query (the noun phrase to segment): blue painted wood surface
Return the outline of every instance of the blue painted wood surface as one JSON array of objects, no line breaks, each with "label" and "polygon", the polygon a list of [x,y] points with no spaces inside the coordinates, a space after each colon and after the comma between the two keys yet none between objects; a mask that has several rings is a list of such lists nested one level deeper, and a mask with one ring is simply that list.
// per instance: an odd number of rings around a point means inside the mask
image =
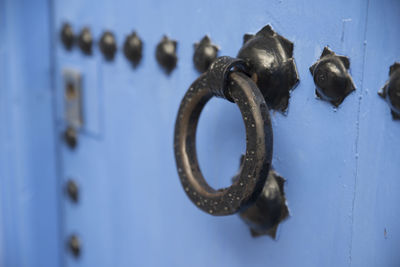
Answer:
[{"label": "blue painted wood surface", "polygon": [[0,266],[5,267],[34,266],[61,266],[61,249],[63,245],[60,241],[59,201],[61,193],[58,183],[56,143],[60,141],[55,132],[53,100],[52,73],[51,65],[50,8],[48,1],[0,1],[0,189]]},{"label": "blue painted wood surface", "polygon": [[[5,41],[0,44],[1,125],[15,125],[0,132],[2,145],[9,148],[0,152],[1,212],[0,266],[126,266],[400,266],[400,230],[399,193],[400,123],[392,120],[387,104],[376,95],[387,79],[389,66],[400,59],[400,36],[397,29],[400,21],[400,2],[395,0],[319,1],[315,0],[239,1],[105,1],[55,1],[35,5],[22,1],[1,1],[0,14],[7,13]],[[198,210],[184,194],[176,172],[172,146],[175,117],[180,101],[191,82],[198,76],[192,64],[193,45],[207,33],[220,48],[220,55],[235,56],[241,46],[243,33],[259,31],[266,23],[294,43],[294,55],[301,81],[292,94],[287,115],[271,112],[274,132],[274,168],[287,179],[285,189],[291,216],[280,226],[277,240],[251,237],[248,229],[237,216],[213,217]],[[238,168],[240,155],[245,149],[245,134],[240,115],[236,105],[214,98],[206,107],[200,121],[197,144],[201,167],[210,184],[217,188],[228,185]],[[357,89],[336,109],[315,97],[314,83],[308,69],[318,58],[326,44],[335,52],[351,58],[350,71]],[[80,132],[78,148],[72,152],[57,136],[64,130],[62,70],[71,67],[83,73],[84,127]],[[61,25],[70,21],[76,32],[88,25],[96,39],[107,29],[115,33],[119,46],[115,61],[107,63],[96,46],[92,56],[84,56],[77,48],[70,52],[65,51],[58,37]],[[164,34],[178,41],[178,67],[167,77],[154,59],[155,46]],[[144,41],[144,57],[137,69],[133,69],[123,56],[121,43],[135,29]],[[62,191],[66,179],[75,178],[82,192],[78,205],[70,202]],[[82,241],[82,256],[75,260],[65,248],[65,241],[71,233],[77,233]],[[34,243],[38,237],[45,239],[41,246]],[[26,35],[32,45],[20,41]],[[7,62],[18,65],[8,69]],[[35,156],[38,150],[43,156]]]}]

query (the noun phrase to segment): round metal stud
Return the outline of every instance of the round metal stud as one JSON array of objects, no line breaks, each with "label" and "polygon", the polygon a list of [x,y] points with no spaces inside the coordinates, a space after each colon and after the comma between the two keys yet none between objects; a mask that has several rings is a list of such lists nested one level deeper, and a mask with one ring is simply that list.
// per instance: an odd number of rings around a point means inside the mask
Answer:
[{"label": "round metal stud", "polygon": [[80,256],[81,252],[81,242],[79,238],[76,234],[72,234],[74,235],[71,235],[68,241],[68,246],[69,250],[74,257],[77,258]]},{"label": "round metal stud", "polygon": [[142,58],[143,43],[139,36],[138,36],[136,32],[134,32],[129,35],[126,38],[124,45],[124,53],[127,59],[132,63],[133,67],[136,67],[140,62]]},{"label": "round metal stud", "polygon": [[79,199],[79,190],[78,186],[74,180],[70,179],[71,180],[68,180],[66,188],[67,192],[68,195],[72,202],[77,203]]},{"label": "round metal stud", "polygon": [[177,42],[174,40],[169,39],[167,36],[164,36],[159,43],[156,48],[156,58],[160,66],[164,69],[167,74],[170,74],[175,67],[176,67],[177,61],[178,60],[176,52],[177,48]]},{"label": "round metal stud", "polygon": [[64,135],[64,139],[67,145],[72,149],[73,149],[77,146],[77,142],[78,143],[76,130],[72,127],[69,127],[65,130]]},{"label": "round metal stud", "polygon": [[115,54],[117,50],[117,46],[114,34],[113,33],[109,31],[105,31],[102,36],[99,43],[99,47],[104,57],[107,61],[112,61],[114,58]]},{"label": "round metal stud", "polygon": [[91,55],[92,53],[92,48],[93,40],[92,35],[89,28],[86,27],[82,29],[78,37],[78,45],[83,53],[87,55]]},{"label": "round metal stud", "polygon": [[390,68],[389,75],[389,79],[384,86],[379,92],[379,95],[387,101],[391,110],[392,118],[395,120],[400,120],[400,63],[395,62]]},{"label": "round metal stud", "polygon": [[74,44],[75,40],[74,32],[73,31],[72,26],[68,23],[64,23],[60,34],[61,40],[67,50],[71,50]]},{"label": "round metal stud", "polygon": [[195,68],[201,73],[206,71],[214,60],[217,58],[218,54],[218,48],[216,45],[212,44],[211,40],[206,34],[199,43],[195,43],[194,45],[195,51],[194,50],[193,60]]}]

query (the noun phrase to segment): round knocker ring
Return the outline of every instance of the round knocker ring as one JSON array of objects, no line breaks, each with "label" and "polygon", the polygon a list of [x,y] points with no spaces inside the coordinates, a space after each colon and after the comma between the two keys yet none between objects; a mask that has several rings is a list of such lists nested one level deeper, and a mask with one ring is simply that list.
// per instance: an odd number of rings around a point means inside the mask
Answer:
[{"label": "round knocker ring", "polygon": [[[267,105],[260,91],[254,82],[244,73],[238,70],[233,72],[231,68],[243,69],[243,64],[241,60],[228,57],[220,57],[213,63],[208,71],[200,76],[190,87],[181,102],[176,121],[174,141],[175,158],[179,176],[184,190],[193,203],[202,210],[213,215],[227,215],[235,213],[253,203],[261,193],[270,169],[272,157],[272,129]],[[213,96],[222,97],[238,105],[245,125],[246,133],[246,153],[238,177],[230,187],[216,190],[208,185],[201,172],[197,158],[196,147],[196,134],[197,126],[201,112],[205,105]]]}]

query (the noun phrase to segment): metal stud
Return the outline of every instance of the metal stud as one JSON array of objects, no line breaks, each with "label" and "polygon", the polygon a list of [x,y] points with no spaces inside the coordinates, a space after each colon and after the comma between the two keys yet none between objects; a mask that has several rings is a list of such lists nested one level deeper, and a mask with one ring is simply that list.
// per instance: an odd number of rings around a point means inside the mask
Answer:
[{"label": "metal stud", "polygon": [[254,35],[252,34],[245,34],[243,37],[243,45],[238,54],[238,58],[243,59],[247,67],[247,71],[262,93],[269,108],[284,112],[286,111],[289,103],[290,93],[297,85],[299,81],[299,77],[293,56],[293,50],[294,46],[292,42],[275,32],[269,24]]},{"label": "metal stud", "polygon": [[71,149],[74,149],[77,145],[77,135],[76,130],[72,127],[68,127],[65,131],[63,136],[66,143]]},{"label": "metal stud", "polygon": [[86,27],[82,29],[78,37],[78,45],[83,53],[89,55],[91,55],[92,51],[92,47],[93,41],[92,35],[89,28]]},{"label": "metal stud", "polygon": [[329,102],[336,107],[340,105],[349,94],[355,90],[355,87],[351,77],[348,71],[350,66],[350,62],[348,57],[337,55],[327,47],[325,47],[319,60],[310,67],[310,71],[313,77],[316,87],[316,95],[321,99]]},{"label": "metal stud", "polygon": [[104,56],[104,58],[108,61],[112,61],[114,58],[115,54],[117,50],[117,46],[114,34],[113,33],[109,31],[105,31],[102,36],[99,43],[99,47]]},{"label": "metal stud", "polygon": [[143,43],[139,36],[138,36],[136,32],[132,32],[131,34],[126,37],[124,45],[124,53],[127,59],[131,62],[133,67],[137,67],[141,60],[142,56]]},{"label": "metal stud", "polygon": [[67,183],[66,190],[69,197],[74,203],[77,203],[79,199],[79,190],[78,186],[74,180],[70,179]]},{"label": "metal stud", "polygon": [[164,36],[159,43],[156,48],[156,58],[160,66],[164,69],[167,74],[170,74],[175,67],[176,67],[177,61],[177,56],[176,52],[177,48],[177,42],[174,40],[169,39],[167,36]]},{"label": "metal stud", "polygon": [[74,44],[75,40],[75,38],[73,30],[70,24],[68,23],[64,23],[62,28],[61,30],[60,37],[62,42],[67,50],[71,50]]},{"label": "metal stud", "polygon": [[213,61],[217,58],[218,54],[218,48],[216,45],[212,44],[211,39],[206,34],[199,43],[195,43],[194,46],[195,52],[194,50],[193,60],[195,68],[201,73],[206,71]]},{"label": "metal stud", "polygon": [[395,62],[390,68],[389,75],[389,79],[384,86],[378,93],[382,98],[386,100],[387,104],[388,103],[391,110],[392,118],[395,120],[400,120],[400,63]]},{"label": "metal stud", "polygon": [[69,250],[75,258],[78,258],[80,256],[81,252],[81,242],[79,238],[76,234],[72,234],[69,239],[68,242],[68,246]]},{"label": "metal stud", "polygon": [[[274,170],[270,168],[268,176],[261,193],[254,204],[240,211],[239,215],[244,222],[248,225],[252,236],[256,237],[264,235],[268,235],[275,239],[277,230],[280,223],[286,219],[289,215],[289,211],[287,206],[285,193],[284,190],[284,184],[286,180],[282,177]],[[242,170],[245,156],[241,157],[240,169]],[[236,176],[232,179],[234,183],[239,177]]]}]

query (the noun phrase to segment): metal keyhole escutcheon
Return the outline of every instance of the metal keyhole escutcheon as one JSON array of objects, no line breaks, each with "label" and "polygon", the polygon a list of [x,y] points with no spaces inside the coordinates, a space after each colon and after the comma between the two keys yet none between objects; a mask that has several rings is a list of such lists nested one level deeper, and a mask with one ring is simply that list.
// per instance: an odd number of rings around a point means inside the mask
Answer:
[{"label": "metal keyhole escutcheon", "polygon": [[[269,173],[272,157],[272,128],[267,105],[260,91],[254,82],[243,72],[244,64],[243,60],[227,57],[220,57],[214,61],[207,72],[203,74],[192,84],[182,100],[178,113],[175,127],[174,146],[177,169],[183,187],[187,195],[198,208],[212,215],[227,215],[235,213],[255,202],[261,193]],[[237,178],[230,187],[216,190],[209,185],[201,173],[196,152],[196,129],[202,109],[213,96],[222,97],[238,105],[245,125],[246,133],[246,152],[243,163]]]}]

